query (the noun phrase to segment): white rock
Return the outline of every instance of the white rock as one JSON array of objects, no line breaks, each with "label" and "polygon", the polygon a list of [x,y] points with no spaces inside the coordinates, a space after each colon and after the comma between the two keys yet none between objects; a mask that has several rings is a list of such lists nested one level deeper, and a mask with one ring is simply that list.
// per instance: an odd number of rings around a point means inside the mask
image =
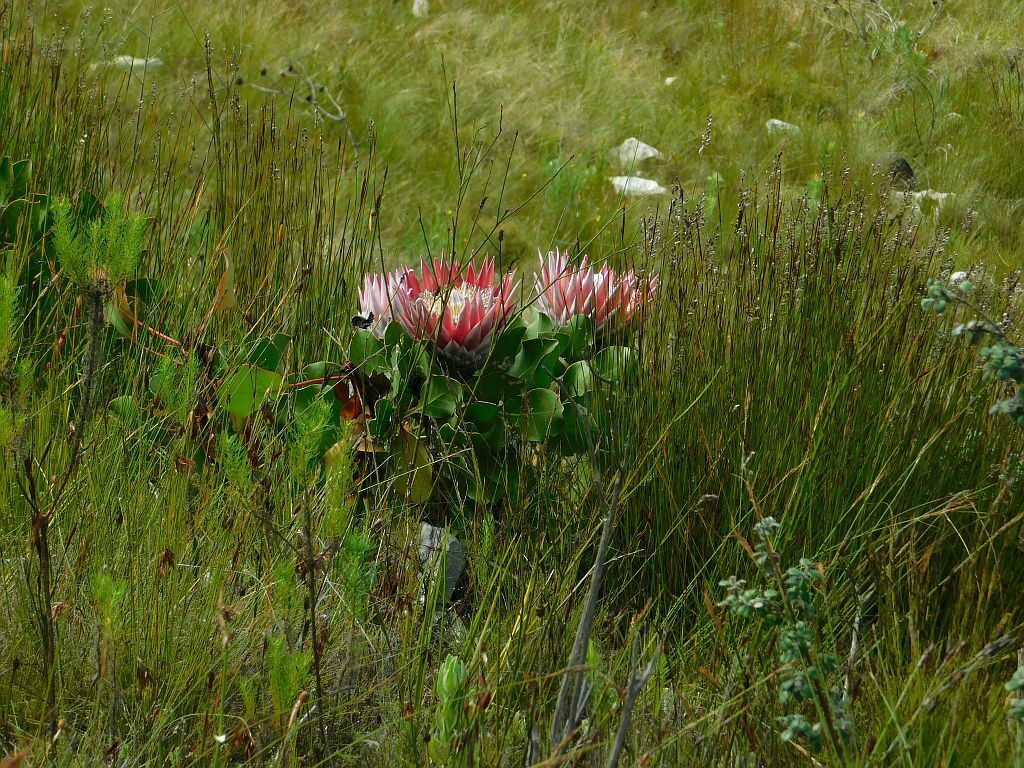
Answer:
[{"label": "white rock", "polygon": [[909,204],[916,215],[930,214],[937,217],[942,209],[957,197],[954,193],[939,192],[931,189],[904,192],[894,191],[890,192],[890,208],[898,210]]},{"label": "white rock", "polygon": [[129,55],[120,55],[110,61],[111,66],[121,69],[138,70],[142,69],[159,67],[163,65],[162,59],[156,58],[139,58]]},{"label": "white rock", "polygon": [[662,153],[654,147],[634,137],[629,137],[617,148],[617,153],[620,163],[626,166],[630,166],[648,159],[655,158],[663,158]]},{"label": "white rock", "polygon": [[634,176],[615,176],[610,178],[611,183],[613,184],[617,193],[629,196],[639,196],[658,195],[667,193],[669,190],[653,180]]},{"label": "white rock", "polygon": [[412,8],[412,14],[417,18],[425,18],[429,13],[429,0],[414,0]]},{"label": "white rock", "polygon": [[673,84],[678,78],[678,76],[669,76],[665,78],[664,82],[666,86],[669,86]]},{"label": "white rock", "polygon": [[936,216],[945,205],[955,199],[955,193],[950,193],[938,192],[930,189],[926,189],[912,193],[915,207],[919,213],[925,213],[931,210]]},{"label": "white rock", "polygon": [[802,132],[800,127],[794,124],[773,118],[766,121],[765,128],[769,136],[778,137],[798,137]]},{"label": "white rock", "polygon": [[958,271],[951,274],[949,280],[951,285],[955,286],[967,279],[968,275],[967,271]]}]

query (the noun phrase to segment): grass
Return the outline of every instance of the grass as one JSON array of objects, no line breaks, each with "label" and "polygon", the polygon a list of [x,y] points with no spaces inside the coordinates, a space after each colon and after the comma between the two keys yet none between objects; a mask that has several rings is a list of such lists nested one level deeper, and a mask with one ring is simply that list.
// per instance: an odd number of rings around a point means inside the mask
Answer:
[{"label": "grass", "polygon": [[[635,706],[621,765],[1006,765],[1022,760],[1019,725],[1005,713],[1021,630],[1021,435],[1011,421],[987,414],[1000,393],[981,377],[976,355],[919,305],[927,281],[966,265],[982,265],[981,300],[1018,327],[1020,79],[1011,47],[1024,22],[1016,5],[949,4],[929,26],[930,3],[902,10],[910,30],[928,30],[911,46],[866,3],[683,3],[619,3],[435,4],[425,20],[398,4],[116,4],[102,16],[73,3],[6,6],[0,102],[0,154],[33,159],[33,190],[71,198],[79,210],[115,190],[150,220],[137,278],[149,280],[136,329],[89,331],[87,301],[57,264],[49,238],[40,246],[22,228],[1,253],[18,286],[17,359],[31,364],[23,430],[0,468],[0,763],[196,765],[423,765],[444,721],[454,735],[440,764],[546,764],[549,725],[583,605],[605,510],[600,482],[620,469],[621,501],[586,671],[593,694],[567,764],[601,758],[615,738],[636,649],[664,648]],[[303,423],[288,409],[230,420],[211,384],[214,350],[287,333],[281,368],[295,381],[314,359],[339,367],[347,356],[361,275],[449,247],[464,255],[489,251],[528,272],[537,248],[577,246],[599,258],[659,271],[657,305],[633,339],[637,369],[612,390],[602,451],[567,457],[540,445],[522,447],[523,492],[486,501],[433,494],[415,504],[403,449],[386,450],[379,466],[346,449],[335,472],[305,470],[291,460]],[[825,576],[815,593],[814,653],[839,656],[855,737],[818,754],[781,739],[779,687],[778,628],[740,621],[719,605],[730,575],[758,582],[750,554],[755,523],[769,515],[782,524],[774,542],[785,565],[807,556]],[[467,546],[470,568],[453,605],[421,582],[417,551],[422,519],[447,525]],[[621,172],[607,150],[637,134],[668,156],[646,172],[677,187],[669,197],[637,203],[616,198],[606,177]],[[937,218],[895,208],[872,164],[885,151],[907,156],[923,186],[959,195]],[[344,105],[357,148],[340,121],[316,119],[296,78],[274,74],[290,63],[307,71]],[[451,654],[467,669],[450,708],[438,672]],[[132,75],[104,63],[121,54],[161,58],[163,66]],[[801,136],[780,147],[763,129],[771,116],[801,125]],[[183,349],[196,353],[195,382],[181,385]],[[40,553],[39,509],[46,511],[49,565]],[[433,478],[457,458],[433,447]],[[87,383],[80,374],[94,349],[103,365]],[[82,388],[100,405],[83,421]],[[46,661],[46,614],[53,628],[53,661]],[[307,547],[320,561],[310,590]],[[118,409],[125,402],[141,404],[137,421]],[[278,96],[252,85],[286,82]],[[161,390],[160,370],[180,382]],[[4,403],[18,389],[4,377]]]}]

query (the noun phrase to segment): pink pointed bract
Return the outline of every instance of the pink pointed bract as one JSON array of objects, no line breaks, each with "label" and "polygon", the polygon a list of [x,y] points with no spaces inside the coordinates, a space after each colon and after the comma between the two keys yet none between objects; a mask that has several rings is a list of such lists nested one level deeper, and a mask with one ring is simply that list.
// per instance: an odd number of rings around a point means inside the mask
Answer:
[{"label": "pink pointed bract", "polygon": [[419,270],[405,269],[394,278],[392,292],[393,317],[413,338],[433,340],[443,355],[465,369],[478,369],[485,361],[492,340],[516,309],[515,291],[517,287],[512,273],[496,280],[493,259],[485,259],[478,269],[472,262],[464,270],[458,262],[448,262],[443,256],[430,263],[422,262]]},{"label": "pink pointed bract", "polygon": [[385,332],[392,319],[392,308],[393,300],[389,295],[392,291],[395,275],[368,274],[364,278],[363,286],[359,292],[361,309],[360,314],[371,321],[367,328],[377,337],[383,338]]},{"label": "pink pointed bract", "polygon": [[586,315],[593,322],[595,332],[627,324],[655,292],[658,282],[657,276],[641,281],[632,270],[620,275],[606,264],[596,269],[585,255],[577,268],[570,264],[568,254],[556,251],[541,256],[541,268],[536,280],[537,303],[538,309],[548,315],[556,325],[566,324],[575,315]]}]

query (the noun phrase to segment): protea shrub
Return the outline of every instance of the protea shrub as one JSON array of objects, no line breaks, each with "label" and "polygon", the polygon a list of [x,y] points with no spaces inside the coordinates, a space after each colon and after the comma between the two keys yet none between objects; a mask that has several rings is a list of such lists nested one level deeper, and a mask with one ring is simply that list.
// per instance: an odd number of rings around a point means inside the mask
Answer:
[{"label": "protea shrub", "polygon": [[557,325],[563,325],[577,315],[587,316],[593,324],[594,332],[598,334],[621,328],[628,324],[654,294],[658,284],[658,278],[641,279],[631,270],[620,275],[611,267],[606,264],[598,268],[591,264],[585,255],[577,268],[572,265],[567,254],[556,250],[541,256],[541,267],[536,279],[537,307]]},{"label": "protea shrub", "polygon": [[477,370],[486,359],[492,339],[497,335],[517,308],[515,294],[518,288],[512,272],[496,280],[494,259],[485,259],[478,269],[472,262],[465,269],[456,261],[447,261],[443,256],[430,263],[422,260],[419,271],[410,268],[400,269],[390,283],[393,318],[414,338],[433,341],[443,356],[464,370]]}]

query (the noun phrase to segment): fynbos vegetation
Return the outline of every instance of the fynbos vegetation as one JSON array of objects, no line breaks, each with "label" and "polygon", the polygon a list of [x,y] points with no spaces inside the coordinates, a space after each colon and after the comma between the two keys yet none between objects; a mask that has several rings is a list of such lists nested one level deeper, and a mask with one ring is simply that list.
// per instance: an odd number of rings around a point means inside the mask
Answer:
[{"label": "fynbos vegetation", "polygon": [[[192,1],[163,10],[125,4],[98,15],[75,2],[0,6],[0,765],[532,766],[1023,765],[1024,420],[1017,210],[1024,183],[1009,155],[1022,125],[1019,54],[999,49],[993,18],[1018,24],[1022,13],[875,3],[613,3],[615,14],[563,1],[505,9],[439,3],[218,7]],[[988,34],[973,53],[951,49],[954,24]]]}]

